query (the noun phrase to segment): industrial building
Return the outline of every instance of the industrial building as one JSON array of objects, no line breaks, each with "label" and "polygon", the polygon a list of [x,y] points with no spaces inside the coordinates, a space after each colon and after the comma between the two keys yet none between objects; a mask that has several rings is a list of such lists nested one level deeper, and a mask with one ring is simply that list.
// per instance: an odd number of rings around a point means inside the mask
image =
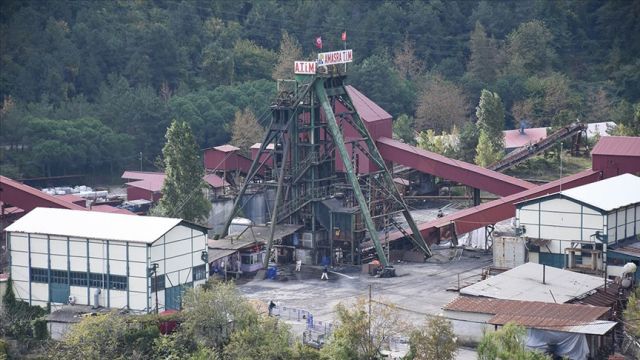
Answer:
[{"label": "industrial building", "polygon": [[635,240],[640,232],[640,177],[629,174],[624,174],[612,178],[517,203],[516,222],[528,241],[529,261],[562,268],[564,267],[588,272],[601,273],[606,270],[609,276],[619,276],[624,264],[607,265],[607,252],[620,246],[625,246]]},{"label": "industrial building", "polygon": [[16,297],[33,305],[45,306],[49,304],[74,304],[126,309],[136,312],[149,312],[155,309],[178,309],[181,305],[181,295],[185,288],[204,283],[208,277],[207,258],[207,229],[180,219],[136,216],[49,208],[36,208],[7,228],[10,257],[10,268]]}]

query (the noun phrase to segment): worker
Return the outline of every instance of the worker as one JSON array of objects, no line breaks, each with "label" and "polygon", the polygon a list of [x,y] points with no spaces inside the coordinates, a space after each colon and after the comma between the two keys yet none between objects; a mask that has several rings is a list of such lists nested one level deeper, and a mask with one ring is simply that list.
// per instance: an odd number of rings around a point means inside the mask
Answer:
[{"label": "worker", "polygon": [[297,260],[296,262],[296,266],[295,270],[296,272],[300,272],[301,270],[302,261],[301,260]]},{"label": "worker", "polygon": [[323,269],[323,274],[322,272],[321,280],[328,280],[328,268],[326,264]]},{"label": "worker", "polygon": [[273,309],[276,307],[276,304],[271,300],[268,307],[268,315],[271,316],[272,316]]},{"label": "worker", "polygon": [[437,218],[442,218],[444,215],[442,210],[440,209],[439,209],[437,214]]}]

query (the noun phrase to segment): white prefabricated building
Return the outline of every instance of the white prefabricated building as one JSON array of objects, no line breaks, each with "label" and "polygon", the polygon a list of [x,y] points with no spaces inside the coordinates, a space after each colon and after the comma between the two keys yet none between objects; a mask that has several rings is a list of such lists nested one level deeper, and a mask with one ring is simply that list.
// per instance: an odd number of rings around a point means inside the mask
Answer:
[{"label": "white prefabricated building", "polygon": [[180,308],[182,292],[187,288],[204,283],[208,277],[207,258],[207,228],[175,218],[152,217],[74,210],[46,208],[36,208],[5,229],[8,237],[11,275],[16,297],[33,305],[62,304],[68,303],[124,309],[139,312]]},{"label": "white prefabricated building", "polygon": [[621,242],[633,241],[640,233],[640,178],[631,174],[624,174],[618,176],[518,203],[516,215],[517,226],[524,230],[524,236],[539,241],[534,241],[539,250],[530,251],[528,260],[558,267],[570,267],[574,264],[596,267],[597,270],[602,270],[602,254],[606,253],[607,247],[614,247]]}]

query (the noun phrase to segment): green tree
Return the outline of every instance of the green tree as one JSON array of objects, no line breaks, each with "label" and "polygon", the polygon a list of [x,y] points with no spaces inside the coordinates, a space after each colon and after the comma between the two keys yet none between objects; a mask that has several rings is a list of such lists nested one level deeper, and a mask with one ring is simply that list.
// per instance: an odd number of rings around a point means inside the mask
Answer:
[{"label": "green tree", "polygon": [[[387,343],[390,338],[398,336],[406,331],[406,325],[402,322],[396,309],[390,305],[386,305],[379,301],[369,304],[362,298],[358,298],[355,304],[347,306],[341,303],[336,306],[338,324],[331,336],[328,343],[321,350],[322,356],[331,359],[374,359],[379,357],[380,352]],[[367,309],[371,305],[371,312]]]},{"label": "green tree", "polygon": [[188,289],[183,298],[184,320],[181,326],[182,331],[185,336],[199,346],[221,350],[231,337],[234,331],[244,331],[256,325],[260,316],[241,295],[233,283],[224,283],[216,282],[211,284],[209,289],[198,288],[194,289]]},{"label": "green tree", "polygon": [[544,73],[551,70],[553,64],[556,60],[556,53],[553,47],[553,35],[543,22],[538,20],[533,20],[519,25],[517,29],[510,33],[507,39],[507,51],[509,71],[526,74]]},{"label": "green tree", "polygon": [[477,125],[481,131],[486,132],[486,138],[495,150],[502,150],[504,146],[504,136],[503,131],[505,127],[505,122],[504,107],[498,94],[487,90],[482,90],[479,104],[476,108],[476,115],[478,119]]},{"label": "green tree", "polygon": [[524,327],[509,323],[496,332],[486,332],[477,349],[479,360],[510,360],[514,359],[525,360],[549,360],[552,358],[540,352],[534,351],[526,350],[524,343],[526,335],[526,330]]},{"label": "green tree", "polygon": [[425,88],[420,94],[416,111],[416,129],[420,131],[429,129],[433,129],[437,132],[446,131],[450,132],[454,125],[461,126],[467,119],[467,111],[468,105],[467,100],[460,87],[450,82],[445,80],[441,76],[437,75],[429,80]]},{"label": "green tree", "polygon": [[640,287],[636,287],[634,291],[630,295],[628,299],[627,306],[623,313],[625,331],[629,334],[636,338],[637,341],[640,341]]},{"label": "green tree", "polygon": [[498,68],[497,60],[498,56],[498,49],[493,39],[488,38],[485,29],[480,22],[476,22],[475,29],[470,35],[469,46],[471,54],[467,66],[467,70],[472,78],[486,85],[495,81],[496,75]]},{"label": "green tree", "polygon": [[457,346],[456,339],[451,322],[441,316],[436,316],[428,319],[423,326],[411,332],[409,341],[410,349],[408,358],[415,360],[429,360],[433,359],[444,360],[453,360],[457,351]]},{"label": "green tree", "polygon": [[135,317],[110,312],[110,313],[85,318],[71,329],[60,342],[55,344],[50,350],[48,357],[52,359],[90,359],[105,358],[114,359],[137,358],[152,358],[154,340],[160,336],[157,320],[153,316]]},{"label": "green tree", "polygon": [[224,349],[224,354],[230,359],[245,360],[262,359],[285,360],[290,360],[292,355],[290,346],[291,338],[288,326],[274,317],[270,317],[260,316],[256,322],[245,328],[234,331],[229,342]]},{"label": "green tree", "polygon": [[480,134],[478,140],[478,144],[476,150],[475,163],[480,166],[486,167],[501,159],[503,157],[503,153],[501,149],[496,149],[493,143],[490,139],[490,136],[486,130],[480,128]]},{"label": "green tree", "polygon": [[204,192],[205,186],[203,179],[204,169],[199,157],[199,149],[188,124],[174,120],[166,132],[166,143],[163,149],[163,154],[166,176],[162,191],[163,195],[158,205],[162,213],[166,216],[179,218],[190,221],[203,221],[209,215],[211,204],[206,197]]},{"label": "green tree", "polygon": [[402,141],[413,146],[416,142],[415,135],[415,122],[413,118],[405,114],[401,114],[393,123],[393,137]]},{"label": "green tree", "polygon": [[429,130],[420,132],[417,139],[417,147],[449,157],[453,157],[458,153],[459,137],[459,132],[455,126],[454,126],[450,135],[443,131],[440,135],[436,135],[435,131],[430,129]]},{"label": "green tree", "polygon": [[458,153],[456,154],[456,158],[470,163],[474,163],[476,148],[478,144],[479,134],[479,129],[475,124],[471,122],[466,122],[463,126],[460,132],[459,139]]}]

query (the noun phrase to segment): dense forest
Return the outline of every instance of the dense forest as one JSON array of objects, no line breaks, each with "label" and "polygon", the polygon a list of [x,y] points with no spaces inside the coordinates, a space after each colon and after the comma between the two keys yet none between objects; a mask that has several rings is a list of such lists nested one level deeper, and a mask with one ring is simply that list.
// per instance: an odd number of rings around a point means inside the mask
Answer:
[{"label": "dense forest", "polygon": [[[508,127],[515,128],[522,119],[530,126],[559,126],[579,119],[586,122],[613,121],[623,125],[622,134],[638,135],[640,127],[635,116],[640,105],[640,1],[470,1],[388,1],[354,0],[319,1],[233,0],[32,1],[5,0],[0,3],[0,152],[1,174],[17,178],[69,174],[118,175],[124,167],[138,167],[142,156],[144,169],[152,169],[163,145],[165,132],[172,119],[188,121],[202,149],[230,141],[235,115],[250,112],[263,123],[276,88],[274,79],[283,75],[294,59],[315,58],[315,38],[322,37],[324,51],[352,47],[355,61],[349,72],[349,81],[393,115],[419,130],[432,129],[439,134],[475,122],[475,111],[483,88],[498,94],[504,106]],[[348,35],[345,45],[340,37],[343,31]]]}]

